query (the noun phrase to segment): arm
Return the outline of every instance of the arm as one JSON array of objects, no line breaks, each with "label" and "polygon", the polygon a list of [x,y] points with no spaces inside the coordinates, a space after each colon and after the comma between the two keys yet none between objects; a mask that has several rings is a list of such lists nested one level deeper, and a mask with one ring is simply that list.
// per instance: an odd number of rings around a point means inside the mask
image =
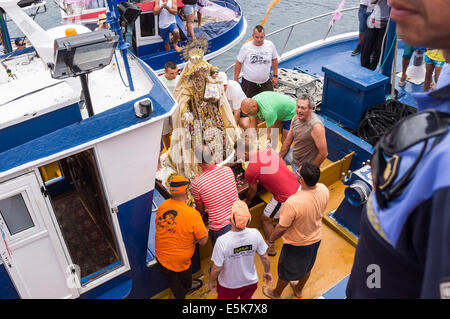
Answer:
[{"label": "arm", "polygon": [[266,283],[266,284],[270,284],[273,280],[273,277],[270,271],[270,261],[267,252],[265,254],[261,255],[259,255],[259,257],[264,268],[263,279]]},{"label": "arm", "polygon": [[201,213],[199,214],[203,215],[205,214],[205,210],[203,202],[199,201],[196,201],[195,199],[196,209]]},{"label": "arm", "polygon": [[318,150],[318,154],[315,159],[314,158],[313,164],[320,166],[321,164],[325,159],[328,155],[326,139],[325,134],[325,129],[323,125],[317,124],[312,128],[311,135],[313,139]]},{"label": "arm", "polygon": [[237,83],[239,81],[238,78],[239,80],[239,75],[241,70],[241,66],[242,64],[237,60],[236,59],[234,70],[234,79]]},{"label": "arm", "polygon": [[278,81],[278,58],[274,58],[276,59],[272,59],[272,69],[274,77],[272,79],[272,85],[275,86],[277,85]]},{"label": "arm", "polygon": [[215,264],[213,264],[208,285],[210,290],[212,290],[216,289],[217,281],[217,279],[219,275],[223,268],[224,267],[219,267]]},{"label": "arm", "polygon": [[271,245],[273,243],[279,238],[287,231],[289,227],[285,227],[280,225],[281,224],[277,224],[277,225],[270,237],[269,237],[268,241]]},{"label": "arm", "polygon": [[161,11],[164,8],[160,6],[160,1],[158,0],[155,1],[154,11],[154,15],[159,15]]},{"label": "arm", "polygon": [[198,239],[198,242],[200,246],[205,246],[207,243],[208,239],[208,235],[202,238]]},{"label": "arm", "polygon": [[174,0],[172,2],[172,8],[168,8],[166,5],[166,9],[172,14],[176,15],[178,11],[177,2],[178,1]]},{"label": "arm", "polygon": [[257,191],[257,183],[253,184],[249,184],[249,187],[247,192],[247,196],[245,202],[248,204],[246,205],[250,205],[250,204],[255,196]]},{"label": "arm", "polygon": [[288,152],[292,143],[294,138],[293,136],[292,129],[292,124],[291,127],[286,138],[283,143],[280,150],[279,154],[281,158],[285,158],[284,157]]},{"label": "arm", "polygon": [[240,117],[240,109],[236,110],[233,110],[233,114],[236,122],[237,127],[239,125]]}]

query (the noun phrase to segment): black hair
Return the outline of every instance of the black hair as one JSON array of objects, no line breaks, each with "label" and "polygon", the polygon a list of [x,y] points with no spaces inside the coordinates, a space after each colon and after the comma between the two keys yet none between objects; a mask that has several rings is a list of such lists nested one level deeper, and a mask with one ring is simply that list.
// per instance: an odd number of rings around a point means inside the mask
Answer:
[{"label": "black hair", "polygon": [[302,164],[302,166],[300,170],[300,175],[303,179],[307,185],[311,187],[316,185],[320,177],[320,169],[317,165],[307,162]]},{"label": "black hair", "polygon": [[16,46],[20,46],[24,44],[24,40],[20,38],[16,38],[15,41],[14,40]]}]

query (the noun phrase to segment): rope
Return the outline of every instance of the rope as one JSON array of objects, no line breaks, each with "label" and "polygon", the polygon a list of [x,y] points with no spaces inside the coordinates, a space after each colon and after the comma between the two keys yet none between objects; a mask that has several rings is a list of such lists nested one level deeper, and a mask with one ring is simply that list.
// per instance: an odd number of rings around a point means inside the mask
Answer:
[{"label": "rope", "polygon": [[389,100],[384,103],[377,105],[368,109],[365,114],[358,127],[357,135],[369,143],[374,146],[383,135],[389,129],[400,120],[405,117],[418,111],[410,106],[397,101],[398,100]]},{"label": "rope", "polygon": [[389,50],[385,57],[384,61],[382,63],[379,68],[377,72],[379,73],[383,67],[387,60],[393,47],[396,42],[397,38],[397,34],[395,34],[395,35],[392,42]]}]

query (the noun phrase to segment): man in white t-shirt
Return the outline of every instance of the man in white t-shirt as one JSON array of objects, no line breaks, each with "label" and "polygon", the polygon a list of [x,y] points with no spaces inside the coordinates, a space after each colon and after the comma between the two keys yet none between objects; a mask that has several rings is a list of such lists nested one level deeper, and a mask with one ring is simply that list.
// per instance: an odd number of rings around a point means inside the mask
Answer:
[{"label": "man in white t-shirt", "polygon": [[[174,90],[179,79],[178,69],[176,63],[172,61],[167,61],[165,64],[164,74],[160,78],[161,82],[162,82],[166,85],[172,95],[174,92]],[[170,133],[172,128],[171,121],[171,117],[165,117],[163,124],[162,136],[163,142],[166,148],[169,148],[170,144]]]},{"label": "man in white t-shirt", "polygon": [[[242,88],[247,97],[251,98],[255,95],[264,91],[273,91],[273,86],[276,86],[278,82],[278,54],[274,44],[270,41],[265,39],[265,34],[264,29],[261,25],[257,25],[254,29],[253,34],[253,41],[245,43],[240,50],[235,64],[234,79],[237,83],[242,68],[243,75],[242,80]],[[273,74],[271,78],[271,69],[272,68]]]},{"label": "man in white t-shirt", "polygon": [[246,203],[240,200],[233,203],[230,219],[232,226],[231,230],[217,239],[212,255],[213,266],[211,272],[209,283],[209,288],[212,290],[217,288],[218,299],[250,299],[257,288],[258,278],[254,261],[254,256],[256,252],[259,256],[264,268],[263,279],[268,283],[272,282],[273,278],[270,272],[270,262],[267,253],[268,247],[259,231],[253,228],[246,228],[251,219],[251,216]]},{"label": "man in white t-shirt", "polygon": [[239,83],[233,80],[228,80],[227,75],[223,72],[219,72],[219,77],[224,87],[225,95],[233,112],[236,123],[244,130],[248,129],[249,123],[249,117],[241,112],[241,104],[243,100],[247,97],[243,91]]}]

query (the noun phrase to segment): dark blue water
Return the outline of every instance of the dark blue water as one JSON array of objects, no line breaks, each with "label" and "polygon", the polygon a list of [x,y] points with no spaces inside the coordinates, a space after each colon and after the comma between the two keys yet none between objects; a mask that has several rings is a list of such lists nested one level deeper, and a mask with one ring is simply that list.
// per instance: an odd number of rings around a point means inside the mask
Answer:
[{"label": "dark blue water", "polygon": [[[267,34],[287,25],[328,12],[333,11],[337,9],[342,0],[281,0],[272,9],[264,26]],[[211,61],[214,64],[219,66],[223,70],[230,65],[234,63],[239,50],[243,43],[251,38],[252,30],[254,26],[262,22],[266,14],[267,7],[271,2],[271,0],[237,0],[241,6],[248,23],[248,28],[245,36],[239,44],[224,54]],[[328,31],[331,15],[296,27],[292,35],[285,51],[316,40],[322,39]],[[35,20],[45,29],[59,25],[61,20],[59,10],[53,0],[47,0],[47,12],[36,16]],[[344,32],[356,31],[358,27],[357,16],[357,11],[350,11],[343,14],[341,19],[335,23],[329,35],[330,36]],[[269,37],[275,44],[280,54],[289,31],[284,31],[275,37]],[[346,8],[358,6],[360,0],[346,0]],[[11,25],[10,30],[11,36],[20,36],[21,32]]]}]

